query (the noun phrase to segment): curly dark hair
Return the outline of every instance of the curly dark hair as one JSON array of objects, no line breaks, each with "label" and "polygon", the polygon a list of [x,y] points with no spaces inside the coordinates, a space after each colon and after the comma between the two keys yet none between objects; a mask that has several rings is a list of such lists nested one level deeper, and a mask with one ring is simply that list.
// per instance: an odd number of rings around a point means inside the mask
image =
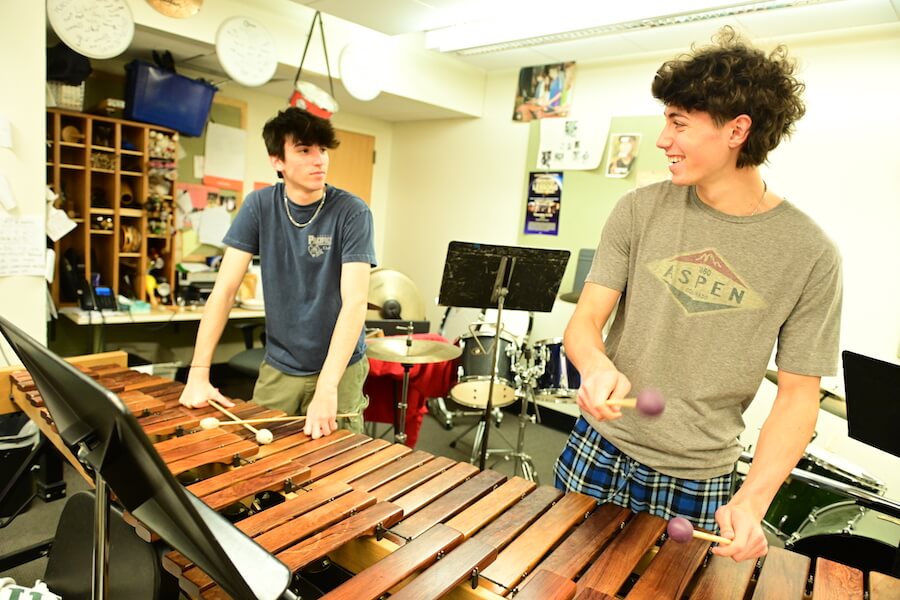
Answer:
[{"label": "curly dark hair", "polygon": [[309,145],[315,145],[329,149],[336,149],[339,144],[335,131],[330,121],[314,115],[302,109],[293,106],[283,110],[266,122],[262,134],[269,155],[284,160],[284,142],[289,139]]},{"label": "curly dark hair", "polygon": [[806,109],[801,97],[806,86],[793,76],[797,63],[788,56],[786,47],[780,44],[769,55],[745,42],[731,27],[725,26],[713,38],[714,45],[699,48],[692,45],[691,52],[664,63],[657,72],[652,85],[653,96],[668,106],[673,106],[689,111],[707,112],[718,126],[742,114],[748,115],[753,120],[748,137],[740,151],[736,167],[757,166],[764,163],[769,152],[794,131],[794,125],[804,114]]}]

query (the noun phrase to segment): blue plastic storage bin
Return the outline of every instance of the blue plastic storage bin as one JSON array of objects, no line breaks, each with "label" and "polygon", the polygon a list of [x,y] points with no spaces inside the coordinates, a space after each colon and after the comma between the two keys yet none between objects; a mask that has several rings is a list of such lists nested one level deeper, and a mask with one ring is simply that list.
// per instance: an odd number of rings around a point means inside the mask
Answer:
[{"label": "blue plastic storage bin", "polygon": [[206,123],[216,87],[206,82],[193,79],[167,71],[147,62],[135,60],[126,65],[127,76],[125,118],[155,124],[174,129],[187,136],[201,136]]}]

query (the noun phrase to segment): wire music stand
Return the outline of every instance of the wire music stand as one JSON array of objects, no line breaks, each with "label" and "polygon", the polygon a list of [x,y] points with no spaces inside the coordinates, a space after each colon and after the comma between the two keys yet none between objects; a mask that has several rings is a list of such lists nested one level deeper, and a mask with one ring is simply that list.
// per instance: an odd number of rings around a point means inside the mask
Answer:
[{"label": "wire music stand", "polygon": [[150,529],[203,570],[231,596],[239,598],[296,600],[297,596],[288,588],[292,575],[285,565],[183,487],[168,470],[133,416],[118,397],[78,370],[1,316],[0,330],[33,378],[64,442],[78,449],[78,458],[94,471],[96,489],[92,599],[103,600],[108,597],[108,542],[109,490],[113,491],[121,505]]},{"label": "wire music stand", "polygon": [[497,314],[486,406],[481,417],[484,433],[481,439],[480,469],[484,470],[488,451],[489,423],[493,407],[493,398],[502,324],[503,309],[542,312],[551,312],[570,254],[568,250],[549,249],[493,245],[455,241],[451,241],[448,247],[439,298],[441,305],[476,308],[497,308]]}]

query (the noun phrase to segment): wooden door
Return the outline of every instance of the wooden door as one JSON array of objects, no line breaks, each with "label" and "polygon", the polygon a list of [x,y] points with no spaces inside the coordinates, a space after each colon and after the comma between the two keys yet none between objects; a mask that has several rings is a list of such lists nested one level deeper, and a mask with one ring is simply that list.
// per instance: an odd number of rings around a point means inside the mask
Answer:
[{"label": "wooden door", "polygon": [[341,130],[337,130],[337,135],[341,145],[336,149],[329,151],[330,159],[330,165],[327,179],[330,184],[359,196],[366,204],[370,204],[371,196],[373,169],[375,156],[374,151],[375,137]]}]

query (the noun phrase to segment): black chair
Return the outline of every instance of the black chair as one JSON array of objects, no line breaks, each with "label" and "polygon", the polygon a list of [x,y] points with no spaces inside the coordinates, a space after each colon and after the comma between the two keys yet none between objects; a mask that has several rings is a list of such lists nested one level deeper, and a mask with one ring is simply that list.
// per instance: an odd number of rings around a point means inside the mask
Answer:
[{"label": "black chair", "polygon": [[[253,389],[259,374],[259,370],[265,356],[265,327],[263,323],[240,323],[235,326],[242,331],[245,349],[237,353],[228,360],[228,367],[234,372],[241,376],[242,380],[238,390],[231,391],[232,396],[248,399],[252,397]],[[262,328],[258,338],[261,346],[255,346],[254,335],[257,327]]]}]

